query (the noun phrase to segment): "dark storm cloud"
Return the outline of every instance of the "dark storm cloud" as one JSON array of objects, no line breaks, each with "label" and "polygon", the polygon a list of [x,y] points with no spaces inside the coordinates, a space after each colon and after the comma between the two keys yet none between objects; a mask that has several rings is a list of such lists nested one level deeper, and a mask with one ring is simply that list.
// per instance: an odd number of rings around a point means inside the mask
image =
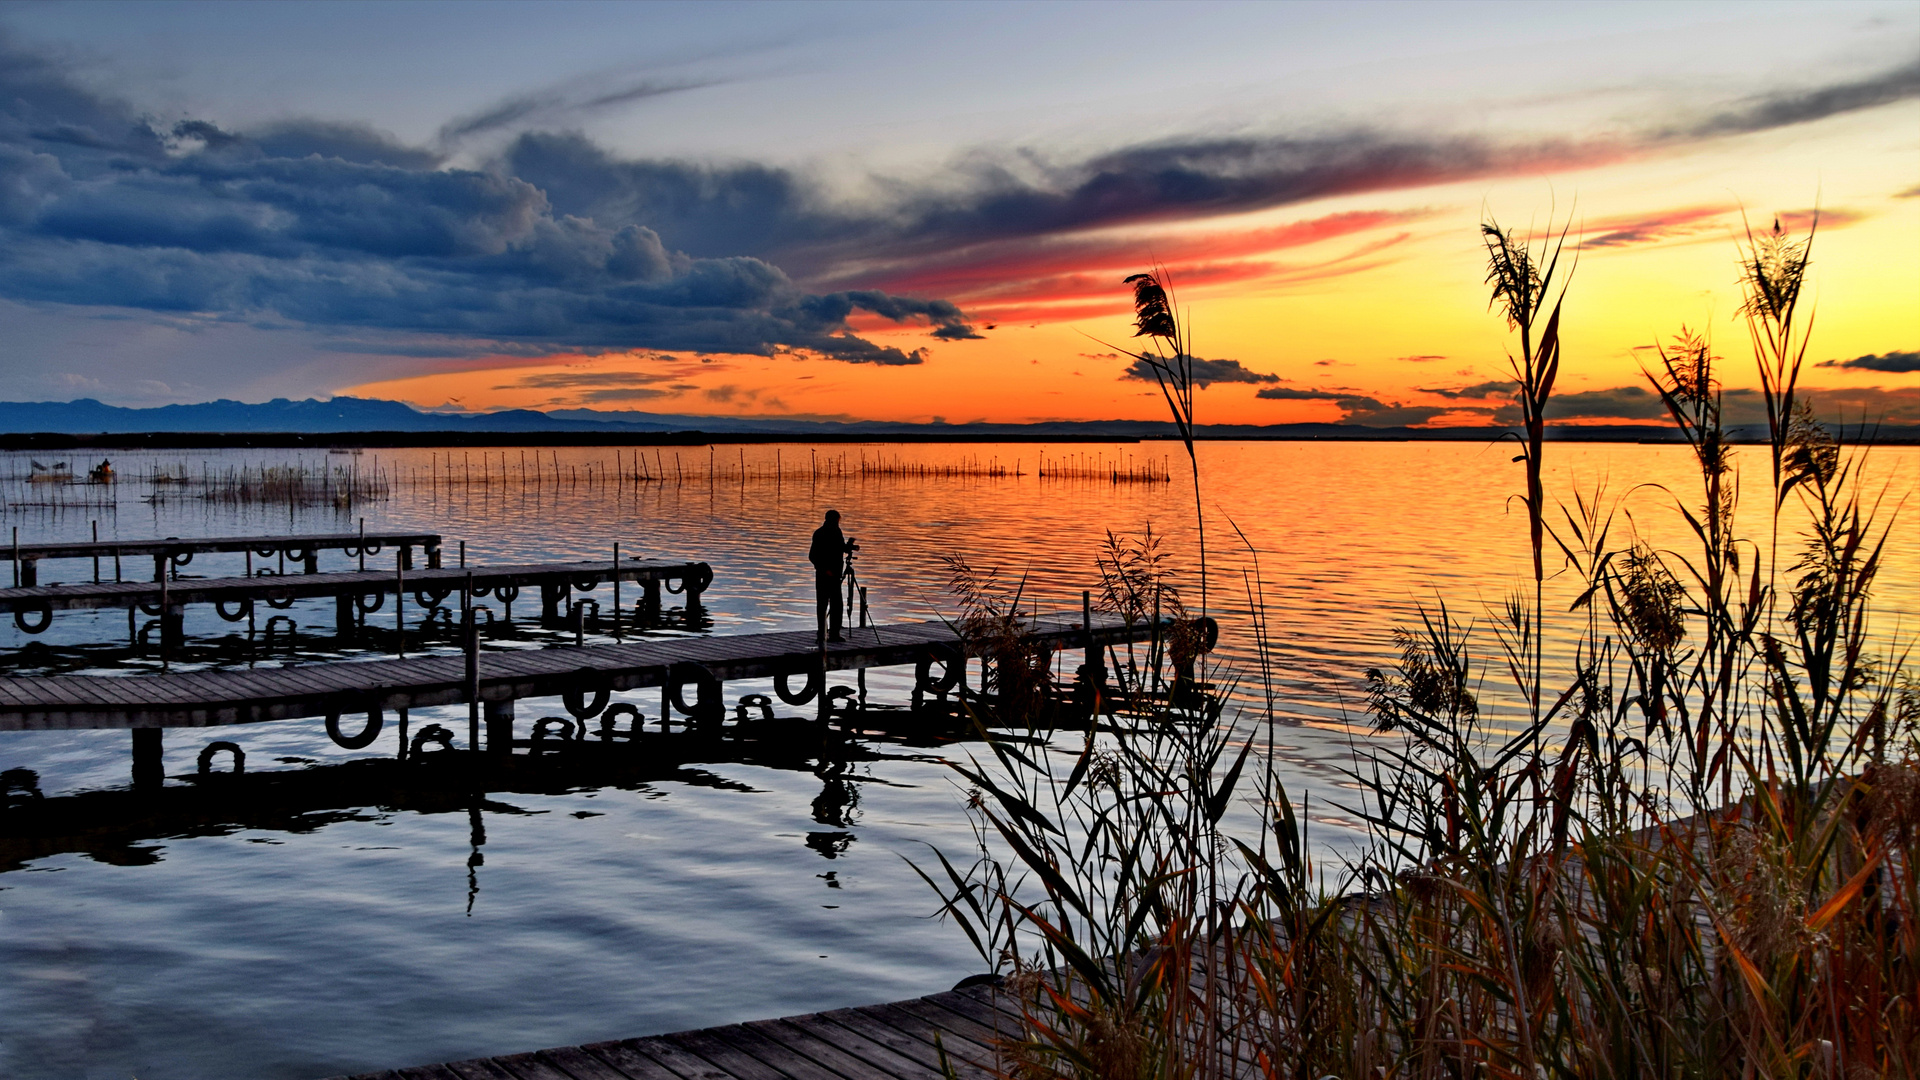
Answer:
[{"label": "dark storm cloud", "polygon": [[1869,354],[1847,359],[1837,359],[1820,362],[1816,367],[1854,369],[1890,373],[1907,373],[1920,372],[1920,351],[1890,351],[1883,354]]},{"label": "dark storm cloud", "polygon": [[588,387],[616,387],[645,386],[670,382],[680,377],[672,373],[650,373],[623,371],[560,371],[539,373],[523,377],[511,383],[495,386],[494,390],[525,389],[574,389]]},{"label": "dark storm cloud", "polygon": [[1256,391],[1257,398],[1274,400],[1329,401],[1342,410],[1344,422],[1374,427],[1416,426],[1427,422],[1442,414],[1462,411],[1458,407],[1446,406],[1405,405],[1385,402],[1373,397],[1347,391],[1331,389],[1321,390],[1272,387]]},{"label": "dark storm cloud", "polygon": [[590,78],[567,85],[509,97],[487,108],[443,125],[436,138],[442,146],[451,146],[474,136],[536,123],[564,123],[583,115],[648,99],[716,85],[715,81],[666,82],[644,79],[615,82],[599,78]]},{"label": "dark storm cloud", "polygon": [[706,164],[674,160],[617,158],[578,134],[525,132],[503,151],[498,168],[534,183],[549,195],[557,211],[608,221],[636,221],[657,229],[667,244],[695,255],[750,254],[772,257],[801,275],[825,273],[847,259],[906,259],[993,240],[1045,236],[1085,229],[1245,212],[1329,196],[1600,165],[1718,136],[1806,122],[1920,95],[1920,60],[1863,79],[1752,97],[1714,114],[1615,137],[1507,142],[1472,136],[1416,135],[1360,127],[1321,135],[1178,139],[1125,147],[1073,161],[1056,161],[1031,151],[974,151],[953,162],[938,192],[890,184],[896,198],[884,208],[850,208],[833,203],[802,174],[757,163]]},{"label": "dark storm cloud", "polygon": [[435,152],[403,144],[391,135],[362,124],[339,123],[314,120],[288,120],[248,133],[246,137],[267,157],[299,158],[314,155],[361,164],[379,164],[408,169],[433,169],[441,165],[445,157]]},{"label": "dark storm cloud", "polygon": [[617,158],[578,133],[527,132],[515,139],[497,162],[497,170],[527,179],[546,193],[556,211],[606,221],[647,221],[660,231],[663,241],[696,257],[723,254],[769,254],[875,230],[873,223],[829,212],[812,184],[786,169],[753,163],[707,164],[674,160]]},{"label": "dark storm cloud", "polygon": [[1510,381],[1494,380],[1457,388],[1436,387],[1428,388],[1416,388],[1418,392],[1433,394],[1451,400],[1484,400],[1492,398],[1512,396],[1515,385]]},{"label": "dark storm cloud", "polygon": [[[1920,387],[1883,388],[1879,387],[1849,388],[1802,386],[1798,395],[1811,404],[1818,419],[1828,423],[1881,423],[1902,425],[1920,423]],[[1546,407],[1547,420],[1602,420],[1627,421],[1666,420],[1669,415],[1656,392],[1644,385],[1629,385],[1620,387],[1553,396]],[[1730,426],[1764,427],[1767,421],[1764,397],[1758,389],[1729,387],[1720,396],[1723,421]],[[1512,425],[1521,422],[1518,406],[1508,405],[1494,411],[1491,418],[1495,424]]]},{"label": "dark storm cloud", "polygon": [[1418,426],[1428,422],[1440,415],[1458,411],[1453,408],[1417,405],[1387,404],[1370,397],[1347,397],[1335,401],[1346,413],[1345,422],[1374,427]]},{"label": "dark storm cloud", "polygon": [[1685,133],[1696,138],[1757,132],[1822,119],[1827,117],[1886,104],[1920,95],[1920,58],[1860,79],[1819,87],[1779,91],[1749,98],[1729,108],[1686,127]]},{"label": "dark storm cloud", "polygon": [[[1547,420],[1588,419],[1648,420],[1665,418],[1668,414],[1658,395],[1646,386],[1629,385],[1616,388],[1557,394],[1549,399],[1544,414]],[[1518,422],[1518,411],[1509,409],[1514,415],[1514,422]]]},{"label": "dark storm cloud", "polygon": [[592,390],[580,394],[579,398],[585,402],[596,403],[618,401],[648,400],[671,396],[678,391],[653,388],[625,388],[621,389]]},{"label": "dark storm cloud", "polygon": [[[1216,384],[1265,384],[1283,382],[1279,375],[1255,372],[1245,367],[1240,361],[1231,359],[1210,359],[1195,357],[1190,360],[1189,371],[1193,383],[1202,388]],[[1147,361],[1136,358],[1122,373],[1121,378],[1149,382],[1158,382],[1154,368]]]},{"label": "dark storm cloud", "polygon": [[1339,194],[1421,185],[1505,171],[1523,158],[1537,171],[1573,160],[1592,163],[1616,151],[1555,145],[1531,150],[1499,147],[1471,138],[1427,140],[1360,131],[1331,137],[1195,140],[1120,149],[1084,161],[1044,165],[1036,173],[1031,155],[1016,162],[989,151],[958,160],[939,194],[896,186],[897,202],[885,208],[853,210],[831,204],[804,176],[758,163],[711,165],[692,162],[618,159],[580,135],[529,132],[516,139],[499,160],[500,170],[530,180],[549,195],[557,211],[609,221],[646,221],[659,229],[664,241],[691,254],[751,253],[774,257],[803,273],[825,272],[842,259],[880,255],[898,259],[996,239],[1049,235],[1089,228],[1233,213]]},{"label": "dark storm cloud", "polygon": [[846,321],[858,309],[895,322],[929,325],[950,341],[972,333],[953,304],[859,289],[816,295],[797,287],[780,267],[749,255],[699,257],[672,250],[648,227],[555,213],[546,194],[524,179],[497,171],[434,168],[439,159],[360,126],[291,121],[248,134],[190,118],[159,128],[129,106],[81,90],[56,67],[0,40],[0,296],[23,301],[134,309],[265,325],[302,325],[595,351],[634,349],[812,355],[857,363],[916,365],[925,352],[878,345],[849,332]]}]

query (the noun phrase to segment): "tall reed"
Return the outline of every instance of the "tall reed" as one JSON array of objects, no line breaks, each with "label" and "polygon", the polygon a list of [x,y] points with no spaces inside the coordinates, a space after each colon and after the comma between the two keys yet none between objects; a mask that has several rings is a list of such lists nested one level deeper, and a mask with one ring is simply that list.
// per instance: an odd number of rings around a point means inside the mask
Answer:
[{"label": "tall reed", "polygon": [[1531,237],[1519,237],[1490,218],[1480,229],[1488,260],[1486,282],[1491,291],[1490,305],[1502,309],[1509,328],[1519,334],[1520,352],[1508,355],[1523,423],[1523,452],[1516,460],[1525,463],[1527,492],[1521,497],[1528,515],[1534,579],[1533,607],[1528,619],[1513,619],[1519,655],[1529,668],[1529,705],[1535,719],[1539,717],[1543,653],[1542,633],[1546,509],[1543,476],[1545,410],[1559,371],[1561,346],[1559,328],[1567,281],[1562,278],[1543,327],[1538,322],[1553,289],[1569,221],[1556,237],[1549,228],[1536,249]]}]

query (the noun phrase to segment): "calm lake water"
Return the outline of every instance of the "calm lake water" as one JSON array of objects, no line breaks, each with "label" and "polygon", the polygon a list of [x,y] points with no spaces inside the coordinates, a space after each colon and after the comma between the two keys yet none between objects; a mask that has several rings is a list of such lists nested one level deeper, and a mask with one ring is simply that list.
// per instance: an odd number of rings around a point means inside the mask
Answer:
[{"label": "calm lake water", "polygon": [[[971,839],[946,761],[967,747],[873,739],[842,763],[774,753],[669,766],[619,782],[446,805],[337,805],[272,821],[202,823],[84,853],[49,852],[0,869],[0,1075],[11,1077],[305,1078],[650,1033],[914,996],[943,989],[982,966],[957,930],[928,918],[936,903],[905,862],[935,845],[964,854]],[[651,484],[609,478],[641,467],[629,449],[370,451],[355,457],[283,450],[115,455],[122,482],[109,489],[28,483],[29,455],[0,455],[0,490],[21,540],[123,538],[392,528],[440,531],[478,563],[641,556],[708,560],[716,574],[706,600],[714,634],[812,626],[807,534],[830,506],[862,545],[859,570],[879,622],[950,613],[942,554],[998,571],[1041,610],[1077,611],[1107,532],[1158,534],[1198,600],[1192,492],[1176,445],[759,446],[644,451]],[[1392,659],[1392,630],[1439,597],[1462,616],[1480,618],[1528,575],[1524,513],[1508,499],[1523,481],[1508,444],[1213,443],[1201,447],[1212,611],[1222,619],[1222,657],[1242,661],[1253,558],[1283,660],[1279,775],[1294,793],[1312,796],[1314,845],[1330,860],[1357,841],[1339,809],[1341,768],[1366,747],[1363,671]],[[1691,492],[1685,450],[1632,444],[1550,447],[1551,488],[1564,498],[1602,484],[1656,543],[1680,546],[1683,528],[1661,486]],[[395,479],[390,497],[342,509],[209,503],[190,485],[151,485],[141,477],[291,464],[376,471]],[[125,731],[0,733],[0,768],[32,768],[48,796],[125,786],[129,769]],[[167,773],[192,773],[199,748],[216,736],[244,746],[250,770],[310,768],[393,751],[393,726],[367,751],[341,751],[314,720],[167,734]],[[1882,636],[1909,634],[1898,613],[1920,611],[1920,533],[1910,516],[1894,525],[1879,593]],[[1889,516],[1920,480],[1920,448],[1883,448],[1871,464]],[[1170,484],[1037,477],[1041,456],[1095,466],[1171,466]],[[124,641],[125,612],[61,613],[42,641]],[[1739,524],[1759,536],[1766,522],[1765,450],[1742,447],[1737,456],[1750,481]],[[1004,469],[1025,475],[853,477],[860,460]],[[872,673],[875,698],[905,702],[911,671]],[[289,611],[303,626],[331,627],[331,601],[308,601]],[[240,571],[241,556],[201,556],[187,569],[202,576]],[[211,640],[235,628],[195,608],[187,632]],[[90,564],[45,563],[41,582],[90,579]],[[413,716],[465,731],[463,705]],[[34,641],[7,625],[0,649]]]}]

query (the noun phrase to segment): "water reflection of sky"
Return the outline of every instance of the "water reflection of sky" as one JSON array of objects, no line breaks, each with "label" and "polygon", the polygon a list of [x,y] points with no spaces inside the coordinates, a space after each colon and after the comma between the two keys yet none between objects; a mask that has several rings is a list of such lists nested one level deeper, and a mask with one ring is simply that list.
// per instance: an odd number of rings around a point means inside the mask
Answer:
[{"label": "water reflection of sky", "polygon": [[[314,816],[298,828],[245,827],[150,839],[134,854],[49,854],[0,877],[0,964],[12,976],[0,1018],[0,1074],[303,1077],[648,1033],[927,993],[978,967],[957,930],[930,922],[931,897],[901,859],[932,843],[963,851],[969,837],[939,748],[876,744],[876,758],[837,768],[809,760],[700,762],[625,786],[496,796],[479,814],[486,841],[476,849],[470,812],[368,808]],[[1161,533],[1181,568],[1196,565],[1191,495],[1174,446],[946,446],[685,448],[646,453],[662,483],[584,483],[589,464],[613,466],[612,449],[541,450],[543,482],[519,481],[520,449],[452,451],[451,483],[423,479],[446,451],[366,451],[358,466],[397,470],[394,498],[349,509],[216,506],[175,491],[156,501],[134,478],[151,466],[202,465],[180,453],[115,455],[124,482],[111,492],[25,483],[28,455],[0,455],[8,522],[27,541],[85,538],[96,520],[103,538],[354,529],[432,529],[466,542],[474,562],[513,562],[634,555],[709,560],[716,572],[707,600],[716,632],[807,627],[812,618],[806,534],[830,506],[862,544],[858,568],[878,620],[924,618],[942,612],[946,553],[1019,581],[1041,610],[1077,610],[1106,530]],[[1391,628],[1437,597],[1477,619],[1527,574],[1524,512],[1508,499],[1522,479],[1506,444],[1215,443],[1202,446],[1212,608],[1225,625],[1222,654],[1247,676],[1246,607],[1253,558],[1228,521],[1253,544],[1280,659],[1279,779],[1313,804],[1315,846],[1330,856],[1349,843],[1338,772],[1361,743],[1362,672],[1391,656]],[[1685,452],[1668,446],[1552,446],[1553,487],[1606,485],[1656,543],[1678,546],[1684,534],[1660,486],[1689,491]],[[124,732],[0,733],[0,767],[33,767],[51,794],[123,784],[128,771]],[[259,769],[348,759],[312,721],[222,729]],[[790,470],[861,458],[1018,466],[1023,478],[812,480]],[[1041,480],[1032,475],[1040,456],[1171,460],[1173,484]],[[1904,520],[1891,536],[1879,599],[1888,616],[1920,605],[1920,529]],[[124,612],[59,614],[51,640],[125,637]],[[1766,525],[1763,450],[1738,452],[1749,481],[1739,525],[1756,534]],[[1890,506],[1914,488],[1920,450],[1878,451]],[[314,451],[233,451],[212,456],[211,470],[275,461],[344,462]],[[764,475],[778,456],[787,478],[706,483],[706,465],[724,454]],[[190,772],[206,736],[169,732],[168,773]],[[878,698],[905,700],[910,672],[876,672],[868,682]],[[290,612],[305,625],[330,626],[331,602],[314,600]],[[46,563],[42,581],[90,577],[89,565]],[[188,631],[214,637],[233,628],[196,609]],[[239,567],[202,555],[189,570],[207,575]],[[1550,610],[1565,610],[1571,577],[1550,586]],[[458,707],[439,719],[464,731]],[[26,640],[8,626],[0,648]],[[1569,636],[1548,639],[1563,658]]]}]

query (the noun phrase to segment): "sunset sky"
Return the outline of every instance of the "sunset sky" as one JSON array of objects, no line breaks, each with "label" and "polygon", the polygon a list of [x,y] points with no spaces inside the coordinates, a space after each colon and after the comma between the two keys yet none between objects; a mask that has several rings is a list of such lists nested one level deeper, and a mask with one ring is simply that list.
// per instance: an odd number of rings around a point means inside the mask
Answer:
[{"label": "sunset sky", "polygon": [[1920,424],[1920,4],[1721,4],[277,4],[23,4],[0,9],[0,398],[142,404],[354,394],[459,411],[510,407],[961,422],[1163,417],[1157,389],[1127,376],[1128,273],[1165,266],[1202,356],[1226,379],[1201,392],[1203,422],[1479,423],[1504,417],[1507,332],[1487,306],[1478,223],[1571,227],[1561,416],[1597,422],[1654,418],[1634,350],[1690,326],[1713,335],[1736,420],[1754,384],[1736,283],[1742,220],[1803,230],[1820,209],[1812,279],[1818,315],[1805,380],[1832,413]]}]

